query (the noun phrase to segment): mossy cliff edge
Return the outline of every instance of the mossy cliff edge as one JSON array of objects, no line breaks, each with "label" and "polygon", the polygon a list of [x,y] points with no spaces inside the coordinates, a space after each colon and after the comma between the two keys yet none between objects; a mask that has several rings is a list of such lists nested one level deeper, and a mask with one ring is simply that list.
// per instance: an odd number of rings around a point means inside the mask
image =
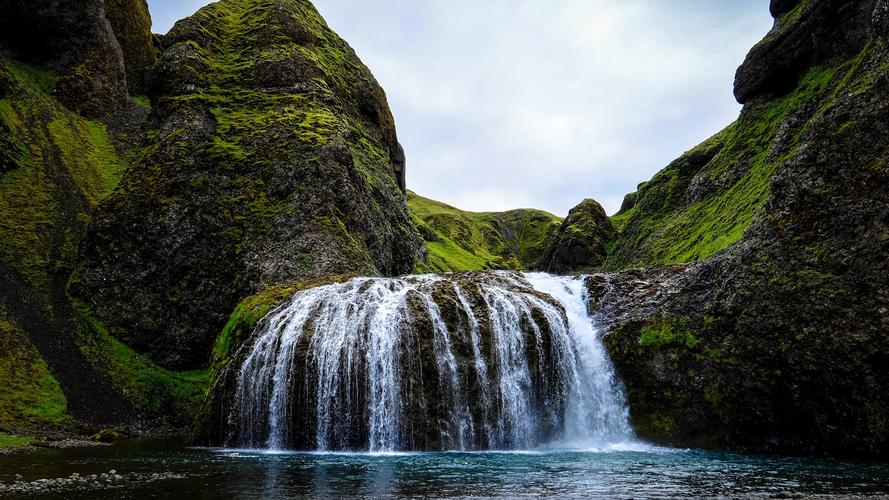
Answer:
[{"label": "mossy cliff edge", "polygon": [[72,290],[111,333],[164,366],[181,369],[198,367],[206,363],[214,341],[239,299],[274,285],[332,274],[396,275],[411,272],[422,253],[422,240],[411,222],[399,184],[403,157],[383,91],[351,48],[329,29],[309,1],[223,0],[201,9],[160,38],[161,56],[153,71],[150,92],[152,110],[147,122],[144,148],[115,193],[104,202],[92,222]]},{"label": "mossy cliff edge", "polygon": [[36,1],[4,0],[0,48],[0,305],[3,353],[0,367],[9,382],[0,391],[0,431],[34,433],[136,423],[188,425],[206,390],[213,347],[233,309],[247,295],[281,289],[282,285],[334,273],[385,275],[409,273],[424,256],[422,241],[408,214],[404,191],[404,158],[383,91],[349,46],[329,29],[309,1],[221,1],[180,22],[167,36],[154,35],[144,0]]},{"label": "mossy cliff edge", "polygon": [[599,311],[607,345],[628,393],[633,423],[641,437],[666,444],[762,451],[886,457],[889,452],[889,335],[889,189],[889,45],[889,3],[882,1],[807,0],[772,2],[777,18],[773,31],[753,49],[737,75],[736,94],[745,106],[738,121],[667,167],[627,200],[625,211],[612,219],[620,230],[604,267],[611,269],[692,262],[678,267],[597,275],[590,278],[590,308]]}]

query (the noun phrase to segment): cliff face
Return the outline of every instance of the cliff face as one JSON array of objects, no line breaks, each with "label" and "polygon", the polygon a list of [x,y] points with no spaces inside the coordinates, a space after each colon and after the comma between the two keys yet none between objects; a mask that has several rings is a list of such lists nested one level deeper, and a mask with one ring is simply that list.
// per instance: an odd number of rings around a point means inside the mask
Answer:
[{"label": "cliff face", "polygon": [[102,0],[67,0],[53,1],[5,0],[0,3],[3,13],[0,23],[0,30],[5,51],[17,59],[49,69],[59,76],[52,92],[69,108],[89,117],[100,117],[124,108],[129,101],[123,55],[110,23],[106,20]]},{"label": "cliff face", "polygon": [[127,168],[128,140],[124,131],[137,130],[144,111],[129,100],[121,50],[99,2],[32,2],[0,1],[0,140],[0,345],[0,377],[4,382],[0,392],[0,430],[34,430],[42,425],[57,426],[69,416],[94,423],[120,422],[133,410],[105,371],[112,366],[107,351],[86,353],[85,343],[98,340],[89,334],[65,296],[65,286],[77,259],[77,249],[96,206],[113,190]]},{"label": "cliff face", "polygon": [[153,106],[141,155],[116,192],[101,207],[91,226],[73,290],[112,333],[167,367],[196,367],[207,360],[212,343],[239,299],[278,283],[302,280],[329,274],[396,275],[410,272],[421,255],[422,242],[408,215],[401,189],[404,160],[384,93],[350,47],[331,31],[307,0],[224,0],[203,8],[192,17],[181,21],[161,40],[162,53],[152,75],[150,94]]},{"label": "cliff face", "polygon": [[887,16],[885,3],[876,1],[851,2],[843,0],[820,1],[816,0],[790,1],[772,1],[772,12],[780,13],[773,28],[762,41],[753,48],[736,74],[735,91],[738,100],[745,105],[737,121],[672,163],[628,197],[626,204],[613,221],[622,230],[613,243],[605,268],[611,270],[642,266],[668,265],[707,259],[741,240],[770,195],[772,177],[805,138],[803,134],[825,106],[831,106],[848,82],[840,82],[861,59],[863,48],[883,38]]},{"label": "cliff face", "polygon": [[151,30],[152,23],[148,7],[147,0],[104,0],[104,13],[114,33],[115,38],[120,46],[127,78],[128,87],[131,95],[143,95],[147,92],[149,71],[157,59],[157,50]]},{"label": "cliff face", "polygon": [[736,93],[746,104],[739,121],[670,166],[641,188],[609,265],[694,260],[717,254],[704,262],[657,272],[626,272],[592,279],[591,307],[601,310],[611,354],[627,387],[635,426],[642,437],[666,443],[770,451],[886,456],[887,451],[889,361],[889,295],[884,284],[889,283],[889,168],[889,113],[889,51],[884,37],[887,19],[884,2],[811,1],[780,7],[773,1],[773,11],[780,13],[775,30],[752,51],[738,73]]}]

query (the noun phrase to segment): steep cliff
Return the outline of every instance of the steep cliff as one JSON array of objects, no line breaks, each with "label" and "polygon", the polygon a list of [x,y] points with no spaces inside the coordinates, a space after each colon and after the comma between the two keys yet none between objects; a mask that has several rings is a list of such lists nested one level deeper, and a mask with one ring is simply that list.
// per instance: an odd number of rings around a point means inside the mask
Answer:
[{"label": "steep cliff", "polygon": [[780,15],[772,32],[754,48],[737,74],[736,95],[746,104],[739,120],[662,171],[638,191],[634,206],[619,217],[626,224],[607,263],[609,267],[707,260],[701,263],[655,272],[626,272],[592,278],[591,308],[601,309],[603,325],[611,332],[605,339],[627,388],[635,427],[642,437],[674,444],[770,451],[886,456],[889,424],[889,337],[889,265],[889,141],[885,132],[889,126],[889,49],[885,40],[887,4],[881,1],[812,0],[800,2],[773,2],[773,12]]},{"label": "steep cliff", "polygon": [[162,52],[151,78],[152,109],[139,159],[111,197],[103,203],[90,228],[72,290],[111,333],[163,365],[178,368],[196,367],[207,361],[213,342],[239,299],[272,285],[330,274],[396,275],[410,272],[422,254],[422,241],[409,217],[401,189],[404,159],[383,91],[351,48],[331,31],[308,0],[222,0],[177,23],[160,41]]},{"label": "steep cliff", "polygon": [[[64,289],[77,259],[77,249],[96,206],[114,189],[127,167],[129,151],[126,131],[136,130],[144,112],[128,98],[120,49],[98,2],[26,2],[3,2],[0,38],[0,200],[0,322],[4,387],[0,391],[0,430],[32,431],[41,425],[54,426],[67,425],[69,416],[96,424],[117,423],[131,415],[132,406],[105,370],[113,365],[110,352],[84,351],[86,344],[95,340],[68,302]],[[108,120],[89,119],[101,115]]]}]

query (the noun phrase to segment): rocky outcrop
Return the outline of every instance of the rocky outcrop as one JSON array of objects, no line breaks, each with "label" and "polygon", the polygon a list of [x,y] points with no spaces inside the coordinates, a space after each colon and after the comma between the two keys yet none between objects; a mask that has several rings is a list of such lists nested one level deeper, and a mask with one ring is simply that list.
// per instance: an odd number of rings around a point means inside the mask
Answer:
[{"label": "rocky outcrop", "polygon": [[127,80],[122,52],[109,23],[105,18],[102,0],[63,0],[57,1],[3,0],[0,5],[3,15],[0,19],[0,43],[13,57],[49,69],[60,76],[53,92],[68,108],[90,117],[104,116],[121,109],[128,104]]},{"label": "rocky outcrop", "polygon": [[154,44],[154,37],[151,31],[152,23],[146,0],[104,0],[104,13],[112,28],[115,37],[122,52],[130,95],[144,95],[147,91],[149,70],[157,60],[157,51]]},{"label": "rocky outcrop", "polygon": [[408,215],[398,179],[404,164],[385,94],[351,48],[328,28],[308,0],[223,0],[178,23],[161,41],[162,53],[151,78],[152,111],[142,160],[130,170],[116,193],[105,202],[91,225],[87,243],[82,246],[82,266],[71,288],[114,335],[168,367],[194,367],[206,362],[214,339],[239,299],[275,284],[331,274],[396,275],[410,272],[421,255],[422,242]]},{"label": "rocky outcrop", "polygon": [[539,267],[544,270],[559,274],[571,272],[590,272],[603,264],[607,255],[606,243],[614,237],[614,230],[611,222],[601,205],[591,199],[586,199],[570,210],[568,216],[548,243]]},{"label": "rocky outcrop", "polygon": [[792,89],[796,81],[807,69],[819,65],[830,64],[843,60],[859,51],[873,34],[882,34],[888,20],[879,15],[886,6],[883,0],[773,0],[770,7],[771,13],[776,19],[775,25],[766,38],[752,49],[743,65],[738,69],[735,80],[735,95],[739,103],[745,103],[760,95],[780,95]]},{"label": "rocky outcrop", "polygon": [[[718,151],[675,195],[676,199],[697,200],[668,218],[656,204],[646,208],[648,193],[671,176],[659,174],[643,188],[626,230],[642,232],[646,224],[669,220],[641,241],[655,249],[679,228],[699,227],[709,232],[688,233],[729,243],[703,262],[657,272],[623,272],[590,281],[592,308],[610,304],[602,313],[608,348],[626,386],[635,428],[642,438],[670,444],[760,451],[884,457],[889,453],[889,400],[885,389],[889,383],[889,295],[884,284],[889,282],[889,197],[885,188],[889,179],[889,144],[883,131],[889,129],[887,51],[885,38],[871,35],[844,59],[809,59],[824,65],[804,68],[783,95],[760,96],[747,103],[739,121],[704,148]],[[851,3],[843,13],[823,14],[843,2],[803,2],[804,32],[811,41],[828,32],[843,37],[842,51],[854,50],[847,43],[861,33],[874,33],[871,17],[859,15],[858,7],[874,10],[870,2]],[[739,212],[721,210],[708,193],[729,193],[720,202],[741,205],[762,196],[743,228],[729,239],[723,217]],[[744,65],[774,66],[768,58],[796,42],[790,37],[767,53],[755,48]],[[676,252],[677,259],[701,254]],[[606,292],[609,300],[596,300]]]}]

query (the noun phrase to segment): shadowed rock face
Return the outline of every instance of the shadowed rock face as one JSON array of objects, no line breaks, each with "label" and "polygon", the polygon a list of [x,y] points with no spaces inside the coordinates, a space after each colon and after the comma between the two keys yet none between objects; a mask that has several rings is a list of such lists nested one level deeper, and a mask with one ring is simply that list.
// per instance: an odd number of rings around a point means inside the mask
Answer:
[{"label": "shadowed rock face", "polygon": [[164,365],[179,368],[195,366],[207,358],[212,344],[238,299],[271,285],[331,274],[396,275],[411,272],[423,245],[408,215],[396,168],[403,168],[403,158],[384,93],[348,45],[332,32],[307,0],[223,0],[178,23],[161,41],[162,54],[151,76],[150,94],[153,104],[142,160],[129,171],[120,188],[97,213],[82,252],[82,268],[72,289],[116,335]]},{"label": "shadowed rock face", "polygon": [[[810,2],[801,3],[807,10],[797,38],[786,38],[766,52],[755,48],[742,70],[775,67],[770,58],[803,39],[817,40],[819,34],[834,33],[835,57],[847,53],[843,60],[809,59],[806,76],[798,79],[783,72],[782,83],[791,87],[788,97],[761,96],[748,103],[732,133],[740,137],[759,123],[748,119],[757,110],[791,108],[768,136],[767,152],[748,144],[746,158],[763,155],[776,165],[768,180],[768,197],[739,242],[704,262],[660,271],[628,271],[589,279],[591,308],[601,312],[607,345],[627,390],[633,422],[640,437],[671,444],[763,451],[885,457],[889,451],[889,392],[889,296],[885,284],[889,282],[889,135],[889,79],[887,42],[877,31],[874,2]],[[700,186],[692,181],[686,189],[689,195]],[[743,156],[743,147],[731,151]]]},{"label": "shadowed rock face", "polygon": [[146,0],[104,0],[104,8],[105,16],[111,26],[122,52],[129,90],[132,95],[141,95],[146,93],[148,72],[157,59],[157,51],[154,45],[154,37],[151,31],[152,22]]},{"label": "shadowed rock face", "polygon": [[121,49],[106,18],[101,0],[61,0],[57,1],[39,0],[3,0],[0,5],[3,14],[0,18],[0,43],[15,57],[34,64],[48,67],[61,76],[54,91],[59,100],[69,108],[90,117],[104,116],[122,109],[128,102],[126,75]]},{"label": "shadowed rock face", "polygon": [[756,96],[771,94],[782,94],[792,89],[797,78],[808,68],[841,60],[856,53],[873,34],[883,34],[888,20],[881,14],[886,8],[886,1],[879,0],[773,0],[770,7],[771,13],[776,19],[775,25],[766,37],[750,51],[744,64],[738,69],[735,80],[735,95],[739,103],[746,103]]}]

